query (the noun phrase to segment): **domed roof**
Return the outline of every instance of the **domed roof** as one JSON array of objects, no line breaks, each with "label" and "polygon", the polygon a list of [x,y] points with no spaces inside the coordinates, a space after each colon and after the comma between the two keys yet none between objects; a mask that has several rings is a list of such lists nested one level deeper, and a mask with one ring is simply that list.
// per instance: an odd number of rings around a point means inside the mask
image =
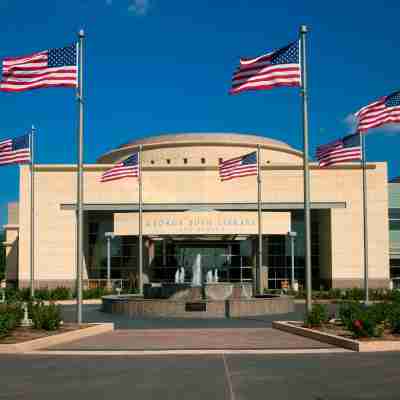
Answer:
[{"label": "domed roof", "polygon": [[292,147],[288,144],[282,141],[252,134],[236,133],[180,133],[176,134],[165,134],[137,139],[124,144],[100,156],[96,162],[103,163],[113,162],[121,153],[125,153],[128,149],[133,150],[137,149],[139,145],[143,145],[144,149],[148,148],[167,147],[172,147],[175,145],[183,146],[184,145],[223,145],[230,144],[234,145],[253,146],[260,145],[263,147],[270,147],[295,154],[301,156],[302,153]]},{"label": "domed roof", "polygon": [[146,138],[137,139],[122,145],[118,148],[123,148],[142,144],[143,145],[184,142],[214,142],[212,143],[221,142],[237,142],[251,144],[261,144],[290,147],[289,145],[284,142],[278,140],[251,134],[225,133],[180,133],[178,134],[167,134],[154,136]]}]

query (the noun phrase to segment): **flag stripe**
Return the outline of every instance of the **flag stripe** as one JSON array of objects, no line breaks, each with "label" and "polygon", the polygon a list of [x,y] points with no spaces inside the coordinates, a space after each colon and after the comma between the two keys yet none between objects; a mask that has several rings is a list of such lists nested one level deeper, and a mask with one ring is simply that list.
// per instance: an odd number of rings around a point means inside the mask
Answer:
[{"label": "flag stripe", "polygon": [[249,59],[241,59],[239,66],[233,74],[232,82],[232,86],[230,90],[230,94],[236,94],[248,90],[263,90],[270,89],[281,86],[300,86],[301,78],[301,72],[299,58],[299,47],[297,41],[285,47],[255,58]]},{"label": "flag stripe", "polygon": [[400,91],[392,93],[388,96],[383,97],[360,109],[355,115],[358,120],[357,130],[362,133],[363,133],[372,128],[376,128],[389,123],[400,123]]},{"label": "flag stripe", "polygon": [[139,177],[140,173],[139,168],[139,154],[135,153],[123,161],[117,164],[103,173],[100,180],[102,182],[107,182],[125,178],[130,177]]},{"label": "flag stripe", "polygon": [[7,139],[0,142],[0,165],[6,165],[20,163],[30,162],[30,151],[29,146],[28,137],[27,135],[19,137],[12,139]]},{"label": "flag stripe", "polygon": [[318,147],[316,152],[316,156],[318,160],[320,167],[326,167],[334,165],[351,161],[360,161],[362,156],[361,153],[360,138],[358,132],[357,134],[349,135],[343,138]]},{"label": "flag stripe", "polygon": [[219,164],[219,174],[222,181],[230,180],[236,178],[254,175],[257,175],[258,171],[256,152],[252,153],[222,161]]},{"label": "flag stripe", "polygon": [[63,48],[46,50],[26,56],[16,57],[9,57],[3,60],[2,79],[0,83],[0,90],[8,92],[18,92],[32,89],[52,87],[78,87],[78,73],[76,51],[76,45]]}]

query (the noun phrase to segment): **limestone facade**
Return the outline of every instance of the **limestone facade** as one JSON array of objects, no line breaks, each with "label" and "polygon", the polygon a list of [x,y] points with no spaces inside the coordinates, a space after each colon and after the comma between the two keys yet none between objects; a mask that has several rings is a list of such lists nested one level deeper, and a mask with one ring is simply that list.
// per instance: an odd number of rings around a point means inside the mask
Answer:
[{"label": "limestone facade", "polygon": [[[256,150],[257,145],[261,145],[262,198],[263,212],[273,220],[280,215],[278,225],[271,224],[271,231],[264,230],[264,234],[283,234],[286,229],[290,230],[290,214],[295,210],[299,212],[303,198],[302,153],[281,142],[253,135],[223,134],[189,134],[185,135],[168,135],[132,142],[102,156],[96,164],[89,164],[84,166],[84,201],[86,205],[96,205],[98,212],[112,212],[119,221],[125,217],[117,210],[109,211],[113,206],[138,205],[138,180],[132,178],[106,183],[99,183],[103,172],[138,149],[142,145],[142,166],[143,202],[145,206],[153,206],[155,212],[168,214],[167,207],[175,205],[190,207],[198,214],[198,206],[231,205],[230,213],[250,212],[243,207],[257,203],[257,185],[255,175],[221,183],[218,173],[219,160],[239,156]],[[314,205],[312,212],[318,220],[319,254],[319,280],[327,287],[346,287],[363,286],[363,252],[362,175],[359,165],[350,163],[321,170],[316,163],[311,163],[311,201]],[[75,276],[76,221],[74,207],[76,196],[76,169],[75,165],[47,164],[36,165],[35,184],[35,280],[37,286],[73,285]],[[387,168],[385,162],[367,163],[369,243],[369,275],[371,287],[387,287],[389,282],[389,246]],[[11,206],[9,220],[6,226],[7,264],[7,279],[22,286],[28,286],[30,275],[30,171],[28,166],[20,166],[20,189],[18,205]],[[136,235],[137,212],[127,213],[123,234],[129,234],[129,220],[132,219],[132,235]],[[208,235],[205,227],[200,235]]]}]

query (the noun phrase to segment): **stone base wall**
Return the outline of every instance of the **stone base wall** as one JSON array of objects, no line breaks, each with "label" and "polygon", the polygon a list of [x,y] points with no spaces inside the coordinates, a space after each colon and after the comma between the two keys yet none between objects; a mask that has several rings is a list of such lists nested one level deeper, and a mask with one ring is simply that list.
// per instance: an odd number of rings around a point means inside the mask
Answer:
[{"label": "stone base wall", "polygon": [[[321,278],[320,284],[327,288],[343,289],[356,288],[364,288],[364,279],[326,279],[322,280]],[[376,289],[381,288],[388,289],[390,280],[388,279],[368,279],[369,289]]]},{"label": "stone base wall", "polygon": [[[50,289],[54,289],[58,287],[64,287],[72,289],[76,289],[75,288],[76,285],[75,280],[35,280],[35,289],[43,289],[47,288]],[[18,283],[18,288],[22,289],[23,288],[29,288],[30,286],[30,281],[28,280],[19,280]]]},{"label": "stone base wall", "polygon": [[293,298],[288,296],[276,296],[268,298],[236,299],[222,301],[212,300],[199,300],[196,303],[205,305],[205,310],[199,311],[188,311],[186,305],[192,301],[182,301],[166,299],[145,299],[127,295],[117,296],[111,295],[102,297],[102,311],[109,313],[126,315],[132,318],[142,317],[157,318],[225,318],[268,315],[279,314],[285,314],[294,311],[294,305]]}]

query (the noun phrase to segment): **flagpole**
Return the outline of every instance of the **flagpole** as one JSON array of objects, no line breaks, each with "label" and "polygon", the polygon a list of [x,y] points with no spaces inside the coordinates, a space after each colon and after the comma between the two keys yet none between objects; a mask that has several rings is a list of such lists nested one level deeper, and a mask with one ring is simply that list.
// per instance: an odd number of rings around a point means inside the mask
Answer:
[{"label": "flagpole", "polygon": [[77,269],[76,273],[77,287],[77,306],[76,304],[77,321],[78,325],[82,323],[82,282],[83,260],[83,53],[84,31],[80,30],[78,35],[79,39],[77,50],[78,50],[77,54],[79,58],[79,85],[77,94],[77,98],[79,111],[78,151],[77,185]]},{"label": "flagpole", "polygon": [[360,133],[361,138],[362,156],[362,177],[363,205],[363,233],[364,255],[364,280],[365,300],[365,304],[368,304],[369,300],[369,296],[368,277],[368,229],[367,206],[367,187],[366,164],[365,137],[365,135]]},{"label": "flagpole", "polygon": [[258,267],[256,270],[256,294],[261,296],[261,280],[262,258],[262,214],[261,191],[261,164],[260,157],[261,159],[260,143],[257,146],[257,168],[258,174],[257,172],[258,194]]},{"label": "flagpole", "polygon": [[142,145],[139,145],[139,295],[143,297],[143,244],[142,225],[143,203],[142,194]]},{"label": "flagpole", "polygon": [[300,28],[300,43],[301,65],[301,88],[303,116],[303,156],[304,204],[304,225],[305,247],[305,259],[306,307],[306,311],[310,312],[312,308],[312,293],[311,264],[311,235],[310,212],[310,182],[309,163],[308,140],[308,96],[307,77],[306,54],[306,35],[308,31],[307,26],[303,25]]},{"label": "flagpole", "polygon": [[35,129],[32,124],[31,131],[29,136],[30,158],[31,156],[30,169],[30,201],[31,205],[30,210],[30,295],[33,300],[35,293],[35,220],[34,216],[35,210],[35,174],[34,167],[35,169],[34,158],[34,145]]}]

